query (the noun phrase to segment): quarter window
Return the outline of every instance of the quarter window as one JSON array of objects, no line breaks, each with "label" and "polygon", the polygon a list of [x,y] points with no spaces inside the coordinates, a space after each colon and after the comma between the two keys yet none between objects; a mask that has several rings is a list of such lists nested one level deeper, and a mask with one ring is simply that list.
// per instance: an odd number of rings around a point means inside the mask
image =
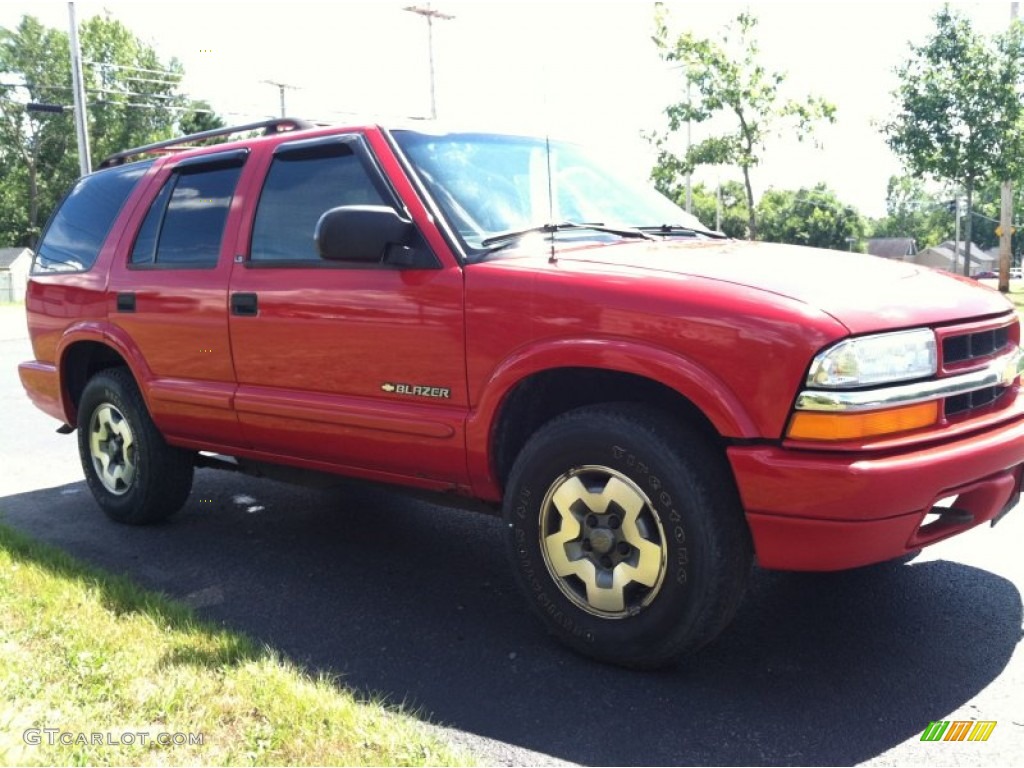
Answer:
[{"label": "quarter window", "polygon": [[49,224],[39,245],[32,272],[37,273],[89,270],[92,267],[116,217],[138,181],[153,164],[149,161],[97,172],[80,180],[67,195]]}]

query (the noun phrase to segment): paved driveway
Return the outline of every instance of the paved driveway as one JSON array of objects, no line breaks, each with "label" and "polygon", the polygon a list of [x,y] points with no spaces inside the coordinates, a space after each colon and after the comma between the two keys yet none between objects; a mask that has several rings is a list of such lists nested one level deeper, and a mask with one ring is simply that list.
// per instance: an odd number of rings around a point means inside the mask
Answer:
[{"label": "paved driveway", "polygon": [[[994,531],[986,527],[934,547],[911,563],[826,575],[756,572],[738,617],[720,640],[677,669],[655,673],[631,673],[580,659],[548,639],[522,605],[507,568],[497,520],[427,505],[372,488],[315,491],[204,470],[183,513],[167,524],[141,530],[112,524],[96,509],[82,481],[73,438],[55,435],[56,424],[30,407],[18,383],[14,365],[30,353],[16,311],[0,306],[0,459],[0,516],[9,524],[84,559],[193,604],[203,615],[254,636],[314,670],[330,670],[357,691],[382,693],[452,727],[488,763],[517,763],[562,760],[595,765],[923,764],[1012,765],[1024,754],[1024,657],[1021,650],[1024,510],[1013,511]],[[922,743],[918,738],[929,721],[941,719],[995,720],[999,723],[986,743]]]}]

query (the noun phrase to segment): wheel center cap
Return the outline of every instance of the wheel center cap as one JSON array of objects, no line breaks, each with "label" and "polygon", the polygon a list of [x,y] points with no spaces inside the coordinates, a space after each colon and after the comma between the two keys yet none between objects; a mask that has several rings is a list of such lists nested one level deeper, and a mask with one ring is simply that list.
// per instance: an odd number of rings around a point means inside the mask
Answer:
[{"label": "wheel center cap", "polygon": [[590,540],[593,550],[600,554],[605,554],[610,551],[614,543],[614,535],[611,531],[604,529],[595,529],[590,532]]}]

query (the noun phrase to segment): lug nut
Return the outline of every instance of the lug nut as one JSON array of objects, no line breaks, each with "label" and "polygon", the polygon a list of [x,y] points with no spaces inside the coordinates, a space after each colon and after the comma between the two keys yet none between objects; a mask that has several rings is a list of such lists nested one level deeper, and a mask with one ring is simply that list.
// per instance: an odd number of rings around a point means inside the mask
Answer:
[{"label": "lug nut", "polygon": [[586,519],[586,525],[591,528],[594,528],[598,526],[598,521],[596,515],[590,514]]},{"label": "lug nut", "polygon": [[630,545],[624,541],[620,541],[617,546],[617,550],[619,554],[623,555],[627,555],[630,550]]},{"label": "lug nut", "polygon": [[614,530],[619,528],[621,524],[619,517],[612,515],[609,519],[608,524],[610,528]]},{"label": "lug nut", "polygon": [[592,545],[589,539],[584,539],[582,543],[582,549],[588,552],[592,550]]},{"label": "lug nut", "polygon": [[602,566],[605,568],[612,568],[612,563],[611,558],[606,555],[602,556],[600,561]]}]

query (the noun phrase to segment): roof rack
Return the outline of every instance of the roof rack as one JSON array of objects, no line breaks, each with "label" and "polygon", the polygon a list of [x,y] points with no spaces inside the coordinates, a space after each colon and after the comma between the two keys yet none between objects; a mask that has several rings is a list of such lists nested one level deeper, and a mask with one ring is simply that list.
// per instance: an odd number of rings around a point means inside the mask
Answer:
[{"label": "roof rack", "polygon": [[315,127],[316,123],[296,118],[276,118],[268,120],[241,125],[208,130],[133,148],[110,155],[101,162],[97,168],[101,169],[121,165],[134,156],[153,152],[203,140],[263,129],[266,136],[291,130],[300,130]]}]

